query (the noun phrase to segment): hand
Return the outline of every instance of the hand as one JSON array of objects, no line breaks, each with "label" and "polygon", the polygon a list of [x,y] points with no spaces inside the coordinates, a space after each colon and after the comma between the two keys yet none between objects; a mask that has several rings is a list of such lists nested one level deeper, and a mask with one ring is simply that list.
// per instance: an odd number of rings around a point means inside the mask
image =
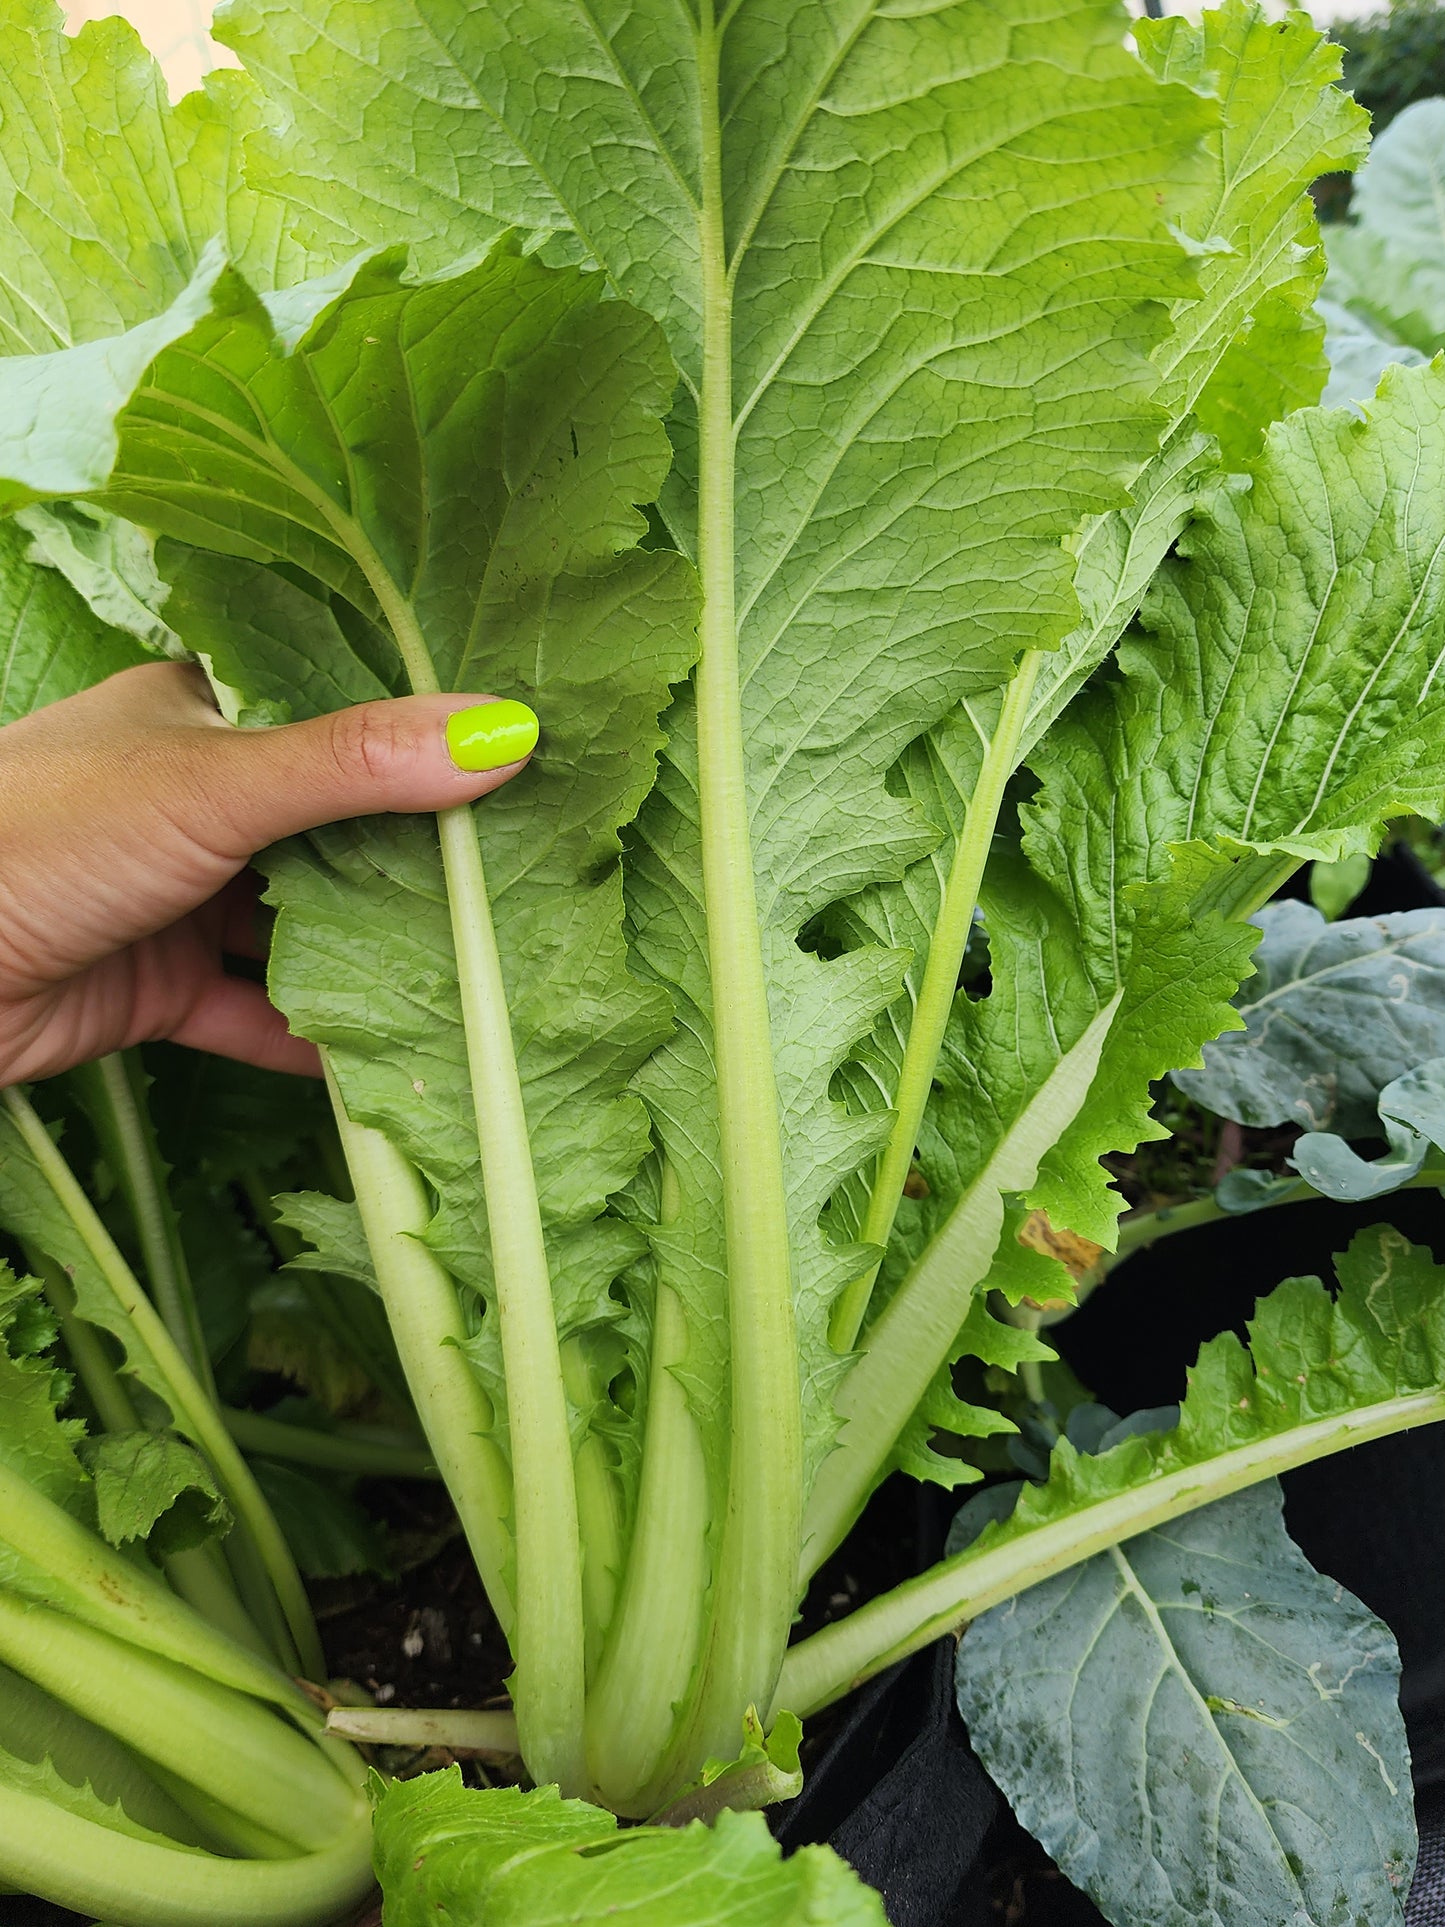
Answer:
[{"label": "hand", "polygon": [[[315,1047],[293,1036],[259,984],[226,973],[225,956],[259,956],[257,879],[245,869],[253,853],[282,837],[346,817],[388,811],[430,811],[475,800],[518,774],[529,754],[484,774],[461,770],[449,749],[448,718],[490,699],[464,695],[419,696],[364,704],[315,720],[264,730],[233,729],[217,714],[199,669],[159,662],[132,669],[0,729],[0,1086],[43,1077],[141,1041],[166,1039],[273,1069],[317,1073]],[[485,711],[452,727],[485,743],[469,761],[518,748],[517,738],[488,729]]]}]

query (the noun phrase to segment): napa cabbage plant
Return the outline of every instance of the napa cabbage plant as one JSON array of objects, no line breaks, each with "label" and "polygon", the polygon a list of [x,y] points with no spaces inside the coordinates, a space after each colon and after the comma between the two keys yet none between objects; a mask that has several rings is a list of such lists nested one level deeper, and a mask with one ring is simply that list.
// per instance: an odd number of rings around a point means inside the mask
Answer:
[{"label": "napa cabbage plant", "polygon": [[[695,1879],[759,1878],[777,1917],[870,1917],[832,1861],[780,1864],[751,1820],[678,1848],[646,1828],[612,1844],[608,1815],[692,1817],[796,1790],[790,1723],[984,1609],[1353,1439],[1445,1415],[1438,1351],[1401,1336],[1438,1315],[1439,1274],[1412,1258],[1413,1296],[1365,1287],[1378,1372],[1317,1362],[1330,1391],[1248,1422],[1252,1366],[1231,1354],[1171,1428],[1079,1458],[1067,1437],[1040,1491],[928,1574],[790,1647],[798,1601],[891,1471],[954,1485],[978,1476],[958,1442],[1013,1426],[953,1389],[959,1360],[1012,1372],[1046,1359],[1038,1308],[1071,1299],[1070,1240],[1111,1248],[1121,1204],[1099,1159],[1155,1135],[1150,1087],[1228,1027],[1259,931],[1249,919],[1301,863],[1371,851],[1392,816],[1441,814],[1445,375],[1396,370],[1362,419],[1313,409],[1326,376],[1310,179],[1359,158],[1364,126],[1303,16],[1271,23],[1249,5],[1133,28],[1103,0],[766,5],[230,0],[217,25],[249,69],[167,111],[146,62],[114,26],[64,43],[43,0],[24,0],[0,62],[0,509],[21,704],[47,699],[64,622],[81,613],[96,676],[137,648],[186,649],[207,666],[228,717],[258,727],[393,693],[490,687],[533,703],[544,733],[528,772],[477,808],[343,825],[269,852],[273,997],[322,1052],[353,1194],[290,1200],[327,1270],[375,1283],[418,1416],[512,1650],[516,1745],[539,1788],[505,1810],[556,1843],[559,1881]],[[477,1797],[451,1784],[382,1801],[381,1871],[412,1912],[513,1877],[493,1819],[426,1873]],[[8,1093],[0,1147],[6,1227],[62,1270],[87,1206],[30,1097]],[[1358,1795],[1392,1800],[1371,1867],[1345,1842],[1362,1917],[1387,1919],[1410,1856],[1389,1764]],[[148,1386],[132,1340],[143,1297],[75,1302]],[[1326,1737],[1371,1732],[1378,1704],[1320,1690]],[[0,1875],[57,1892],[55,1859],[12,1860]],[[958,987],[980,926],[990,977]],[[401,1732],[382,1710],[346,1718],[351,1732]],[[1289,1610],[1325,1610],[1295,1571]],[[1150,1917],[1097,1881],[1117,1919]],[[108,1912],[150,1921],[134,1889]]]}]

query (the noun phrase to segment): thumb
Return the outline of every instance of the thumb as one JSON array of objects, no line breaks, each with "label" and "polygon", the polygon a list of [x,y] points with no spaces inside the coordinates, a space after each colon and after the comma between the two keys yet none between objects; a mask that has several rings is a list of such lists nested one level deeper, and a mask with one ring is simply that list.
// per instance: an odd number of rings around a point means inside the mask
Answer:
[{"label": "thumb", "polygon": [[199,670],[172,663],[138,666],[0,728],[0,979],[58,982],[99,958],[176,922],[216,894],[261,848],[285,836],[361,813],[438,810],[475,800],[519,773],[537,740],[537,719],[525,705],[473,695],[435,695],[371,702],[297,724],[255,730],[233,729],[217,715]]},{"label": "thumb", "polygon": [[436,694],[362,703],[312,720],[262,730],[210,729],[195,731],[187,776],[197,807],[194,831],[216,854],[240,862],[279,838],[351,816],[388,812],[430,812],[475,801],[518,775],[538,742],[536,715],[522,702],[482,695]]}]

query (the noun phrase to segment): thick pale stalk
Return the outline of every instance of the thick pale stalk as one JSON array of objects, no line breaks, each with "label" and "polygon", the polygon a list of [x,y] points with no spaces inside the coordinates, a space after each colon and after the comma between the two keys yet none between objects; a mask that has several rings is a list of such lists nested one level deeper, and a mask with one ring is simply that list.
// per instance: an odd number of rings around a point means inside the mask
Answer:
[{"label": "thick pale stalk", "polygon": [[594,1787],[612,1809],[640,1817],[654,1809],[646,1794],[672,1739],[696,1665],[707,1576],[706,1539],[708,1496],[706,1469],[696,1423],[674,1370],[686,1353],[686,1325],[681,1306],[670,1288],[659,1286],[655,1304],[642,1470],[633,1536],[614,1624],[588,1705],[588,1761]]},{"label": "thick pale stalk", "polygon": [[[1043,656],[1037,649],[1026,651],[1010,684],[966,813],[934,931],[910,1028],[896,1096],[894,1122],[877,1168],[859,1241],[882,1251],[886,1248],[915,1155],[919,1133],[957,991],[960,972],[1007,783],[1015,772],[1030,699]],[[864,1321],[879,1267],[876,1263],[850,1285],[835,1307],[830,1329],[831,1342],[840,1352],[853,1349]]]},{"label": "thick pale stalk", "polygon": [[516,1758],[520,1747],[514,1714],[504,1709],[455,1710],[432,1711],[385,1707],[337,1707],[328,1714],[327,1731],[331,1734],[376,1745],[428,1748],[440,1747],[457,1754],[473,1754],[503,1759]]},{"label": "thick pale stalk", "polygon": [[177,1425],[205,1454],[240,1524],[247,1532],[281,1609],[294,1653],[283,1656],[310,1679],[324,1679],[325,1665],[309,1602],[289,1549],[249,1469],[212,1405],[38,1116],[17,1088],[0,1091],[5,1109],[130,1324],[136,1343],[148,1353],[160,1376]]},{"label": "thick pale stalk", "polygon": [[340,1777],[327,1754],[271,1708],[201,1676],[170,1659],[142,1651],[108,1633],[0,1590],[0,1660],[171,1774],[202,1785],[203,1792],[254,1825],[303,1851],[317,1851],[348,1830],[366,1809],[365,1795]]},{"label": "thick pale stalk", "polygon": [[153,1130],[137,1089],[140,1067],[134,1053],[109,1055],[81,1073],[95,1098],[98,1128],[108,1156],[114,1161],[118,1178],[135,1225],[150,1294],[169,1332],[203,1389],[214,1399],[215,1385],[196,1298],[175,1215],[162,1181],[162,1166]]},{"label": "thick pale stalk", "polygon": [[700,1695],[688,1751],[727,1756],[738,1742],[745,1708],[769,1697],[793,1612],[800,1531],[801,1419],[785,1182],[746,793],[735,597],[731,294],[727,270],[719,98],[719,34],[712,0],[703,0],[699,22],[703,369],[699,416],[699,568],[703,592],[701,655],[696,677],[699,800],[727,1259],[731,1397],[729,1470]]},{"label": "thick pale stalk", "polygon": [[456,951],[492,1250],[494,1288],[507,1391],[512,1470],[515,1568],[514,1698],[524,1754],[535,1781],[557,1781],[565,1794],[579,1794],[584,1788],[585,1632],[576,1482],[558,1335],[527,1126],[476,828],[470,807],[438,815]]},{"label": "thick pale stalk", "polygon": [[284,1860],[235,1860],[139,1840],[68,1812],[41,1797],[0,1784],[0,1879],[19,1891],[41,1894],[88,1917],[100,1916],[114,1927],[268,1927],[314,1927],[315,1921],[342,1918],[372,1887],[369,1816],[362,1816],[336,1843],[317,1853]]},{"label": "thick pale stalk", "polygon": [[[508,1400],[515,1548],[514,1699],[527,1767],[539,1784],[554,1780],[567,1793],[579,1793],[584,1785],[585,1625],[576,1484],[560,1347],[524,1104],[477,828],[470,804],[438,813],[437,819],[448,897],[493,1262],[493,1282]],[[416,692],[435,693],[440,687],[425,639],[409,605],[356,524],[348,524],[348,544],[362,561]]]},{"label": "thick pale stalk", "polygon": [[806,1508],[801,1580],[805,1582],[843,1538],[883,1474],[899,1434],[915,1412],[941,1367],[951,1358],[974,1292],[985,1280],[1004,1227],[1006,1197],[1027,1192],[1036,1180],[1040,1161],[1077,1116],[1088,1095],[1122,992],[1099,1011],[1003,1134],[988,1159],[868,1331],[860,1355],[840,1387],[836,1407],[845,1422],[836,1445],[819,1470]]},{"label": "thick pale stalk", "polygon": [[[36,1591],[42,1591],[45,1602],[142,1650],[171,1658],[208,1678],[280,1707],[302,1728],[319,1731],[322,1723],[314,1704],[273,1664],[233,1641],[194,1612],[151,1572],[121,1555],[19,1475],[0,1462],[0,1543],[20,1558],[22,1575],[33,1568]],[[29,1594],[28,1579],[7,1574],[7,1582],[16,1593]]]},{"label": "thick pale stalk", "polygon": [[875,1600],[789,1650],[774,1698],[774,1711],[785,1708],[804,1717],[839,1698],[859,1684],[992,1607],[1111,1546],[1260,1481],[1369,1440],[1445,1418],[1445,1389],[1432,1388],[1312,1423],[1155,1478],[1041,1526],[994,1549],[967,1550]]},{"label": "thick pale stalk", "polygon": [[424,1241],[433,1208],[417,1171],[383,1134],[356,1123],[348,1114],[328,1062],[327,1077],[340,1136],[382,1297],[404,1373],[432,1455],[448,1488],[487,1593],[504,1631],[510,1636],[515,1614],[507,1572],[511,1548],[506,1524],[511,1498],[506,1466],[490,1436],[494,1422],[493,1409],[461,1347],[468,1333],[454,1282]]}]

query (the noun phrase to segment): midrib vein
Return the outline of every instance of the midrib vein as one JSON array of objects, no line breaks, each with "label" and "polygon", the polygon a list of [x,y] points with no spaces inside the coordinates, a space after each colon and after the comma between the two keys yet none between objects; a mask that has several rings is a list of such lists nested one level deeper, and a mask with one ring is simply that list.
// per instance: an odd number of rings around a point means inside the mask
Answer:
[{"label": "midrib vein", "polygon": [[786,1190],[749,822],[736,633],[734,528],[735,490],[731,368],[732,318],[727,272],[718,97],[718,40],[711,0],[703,0],[699,58],[702,173],[703,376],[699,420],[699,566],[703,589],[702,646],[697,678],[698,801],[716,1075],[731,1358],[729,1490],[718,1560],[707,1668],[698,1710],[708,1751],[728,1742],[748,1701],[765,1699],[788,1635],[798,1554],[802,1443]]}]

